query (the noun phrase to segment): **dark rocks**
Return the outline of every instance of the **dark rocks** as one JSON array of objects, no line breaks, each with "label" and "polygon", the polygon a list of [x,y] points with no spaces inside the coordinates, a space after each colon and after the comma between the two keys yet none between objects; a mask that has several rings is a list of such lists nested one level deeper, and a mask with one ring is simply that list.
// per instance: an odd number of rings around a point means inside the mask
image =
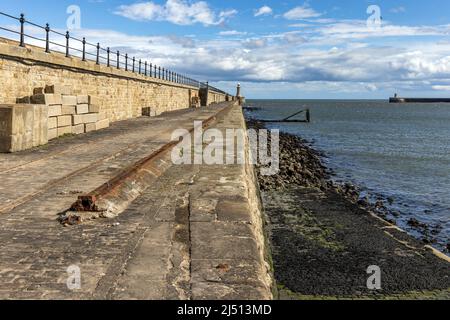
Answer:
[{"label": "dark rocks", "polygon": [[410,227],[418,229],[428,229],[428,225],[423,223],[422,223],[415,218],[411,218],[407,223]]},{"label": "dark rocks", "polygon": [[[266,191],[286,190],[297,186],[301,188],[313,189],[323,192],[332,192],[365,210],[376,214],[381,218],[392,224],[396,225],[402,210],[397,209],[393,211],[387,206],[391,206],[397,201],[392,197],[386,197],[380,194],[369,194],[367,189],[361,196],[362,190],[356,186],[341,180],[333,181],[330,179],[333,175],[333,171],[326,167],[322,161],[327,156],[313,149],[312,144],[304,140],[299,137],[280,132],[280,169],[277,175],[269,176],[264,176],[260,174],[260,168],[257,167],[258,176],[261,190]],[[439,232],[428,225],[413,218],[406,223],[409,227],[414,229],[420,233],[428,243],[433,243],[436,241],[429,236],[437,236]],[[248,127],[254,129],[265,129],[264,125],[256,120],[249,120],[247,123]],[[407,209],[411,205],[407,203],[397,202],[398,205]],[[425,214],[432,214],[431,210],[425,210]],[[446,244],[439,243],[443,250]],[[403,228],[405,224],[400,224]]]},{"label": "dark rocks", "polygon": [[[280,133],[280,169],[278,174],[271,176],[264,176],[260,174],[260,170],[258,170],[259,179],[260,183],[260,187],[263,191],[284,189],[291,185],[296,185],[304,187],[318,188],[321,189],[328,186],[327,182],[329,177],[325,167],[322,165],[319,153],[309,147],[306,142],[299,137],[284,133]],[[264,129],[263,124],[252,120],[247,123],[249,128],[260,129]]]}]

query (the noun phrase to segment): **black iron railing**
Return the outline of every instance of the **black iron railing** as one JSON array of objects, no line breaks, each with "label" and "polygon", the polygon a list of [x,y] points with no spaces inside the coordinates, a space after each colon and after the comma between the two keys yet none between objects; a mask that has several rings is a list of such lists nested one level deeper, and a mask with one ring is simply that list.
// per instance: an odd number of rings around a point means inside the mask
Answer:
[{"label": "black iron railing", "polygon": [[[0,26],[0,30],[14,34],[18,37],[20,46],[25,48],[26,42],[26,38],[32,39],[44,43],[45,52],[51,53],[51,44],[54,51],[65,53],[66,57],[76,56],[80,57],[83,61],[92,61],[99,65],[100,64],[135,73],[148,77],[167,81],[179,84],[200,88],[208,86],[209,90],[219,93],[227,94],[226,92],[191,78],[184,74],[181,74],[155,64],[148,60],[138,59],[131,57],[126,53],[122,53],[118,50],[113,50],[109,47],[105,48],[101,47],[100,43],[89,43],[86,38],[80,39],[71,36],[69,30],[64,33],[51,29],[49,24],[42,26],[26,20],[24,13],[17,17],[1,12],[0,15],[18,22],[20,27],[19,31]],[[25,25],[32,26],[45,33],[44,39],[25,33]],[[60,44],[54,39],[61,36],[62,40]],[[74,43],[79,45],[77,48]]]}]

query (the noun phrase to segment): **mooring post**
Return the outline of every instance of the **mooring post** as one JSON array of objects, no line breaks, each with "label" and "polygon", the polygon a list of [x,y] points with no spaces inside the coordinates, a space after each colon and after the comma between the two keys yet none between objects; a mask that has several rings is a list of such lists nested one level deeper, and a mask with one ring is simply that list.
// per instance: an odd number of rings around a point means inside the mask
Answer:
[{"label": "mooring post", "polygon": [[309,124],[311,122],[310,111],[310,109],[307,109],[306,112],[306,120]]}]

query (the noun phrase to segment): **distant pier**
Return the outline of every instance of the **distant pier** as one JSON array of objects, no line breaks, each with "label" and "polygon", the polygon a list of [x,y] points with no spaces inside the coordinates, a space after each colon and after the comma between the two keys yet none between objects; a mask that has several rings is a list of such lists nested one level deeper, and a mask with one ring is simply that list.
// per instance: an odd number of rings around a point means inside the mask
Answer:
[{"label": "distant pier", "polygon": [[389,100],[390,103],[450,103],[450,98],[407,98],[395,97],[391,97]]}]

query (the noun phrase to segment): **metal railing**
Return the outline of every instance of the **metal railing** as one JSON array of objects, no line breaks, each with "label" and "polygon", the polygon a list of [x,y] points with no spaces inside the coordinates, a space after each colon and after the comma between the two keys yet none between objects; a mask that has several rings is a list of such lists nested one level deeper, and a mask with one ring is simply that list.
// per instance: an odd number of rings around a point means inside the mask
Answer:
[{"label": "metal railing", "polygon": [[[29,38],[44,43],[45,52],[51,53],[51,45],[62,50],[53,50],[58,52],[65,53],[65,57],[78,56],[84,61],[93,61],[98,65],[102,64],[112,68],[121,69],[129,72],[136,73],[151,78],[172,82],[177,84],[186,85],[199,88],[206,87],[210,90],[218,93],[227,94],[227,93],[219,89],[191,78],[184,74],[178,73],[143,59],[138,60],[134,57],[130,56],[126,53],[122,53],[118,50],[113,50],[109,47],[105,48],[101,47],[100,43],[89,43],[86,38],[80,39],[71,36],[69,30],[64,33],[51,29],[48,23],[44,26],[39,25],[25,19],[25,15],[21,14],[19,18],[0,11],[0,15],[18,22],[20,26],[19,31],[0,26],[0,30],[6,31],[15,34],[19,39],[19,45],[24,48],[26,44],[25,38]],[[45,39],[44,39],[25,33],[25,25],[32,26],[45,33]],[[63,45],[54,40],[54,36],[63,37]],[[74,47],[74,43],[79,45],[79,48]]]}]

